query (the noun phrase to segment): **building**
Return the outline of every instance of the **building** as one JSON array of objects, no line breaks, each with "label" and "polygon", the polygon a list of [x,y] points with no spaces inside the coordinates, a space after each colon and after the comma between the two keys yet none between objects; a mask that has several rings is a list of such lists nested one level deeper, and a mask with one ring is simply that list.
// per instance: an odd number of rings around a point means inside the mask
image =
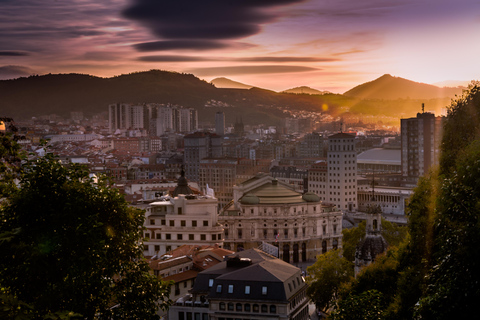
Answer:
[{"label": "building", "polygon": [[215,133],[220,136],[226,135],[225,134],[225,116],[224,112],[216,112],[215,117]]},{"label": "building", "polygon": [[312,192],[318,195],[323,202],[327,202],[328,186],[327,180],[328,178],[328,171],[327,164],[326,160],[320,160],[316,163],[311,166],[311,167],[308,171],[308,187],[307,191]]},{"label": "building", "polygon": [[145,119],[144,112],[145,106],[141,105],[134,105],[122,103],[118,103],[114,104],[110,104],[108,108],[109,116],[109,132],[114,133],[118,129],[148,129],[148,123],[149,122],[145,123]]},{"label": "building", "polygon": [[357,210],[357,197],[356,193],[357,189],[357,169],[355,145],[355,136],[344,133],[340,133],[332,135],[328,139],[328,151],[327,155],[328,167],[328,197],[327,202],[334,204],[343,211],[353,212]]},{"label": "building", "polygon": [[324,140],[322,136],[317,132],[313,132],[305,135],[302,140],[296,146],[297,156],[304,158],[321,158],[325,157],[324,146]]},{"label": "building", "polygon": [[318,196],[312,193],[301,194],[295,191],[288,185],[278,181],[264,172],[234,187],[234,197],[230,204],[220,212],[219,221],[224,227],[224,248],[237,251],[243,249],[257,248],[265,242],[277,247],[277,256],[287,262],[303,262],[315,259],[317,255],[342,246],[342,212],[333,205],[322,204]]},{"label": "building", "polygon": [[171,196],[163,196],[143,207],[146,211],[144,238],[144,256],[162,255],[174,249],[183,245],[194,244],[214,245],[223,246],[223,228],[218,221],[218,202],[216,198],[210,196],[194,194],[190,188],[183,172],[181,176],[178,180],[177,187]]},{"label": "building", "polygon": [[255,320],[266,319],[305,320],[309,319],[308,304],[309,299],[306,294],[307,286],[302,277],[301,270],[257,249],[250,249],[226,257],[226,261],[220,263],[198,274],[191,293],[178,300],[169,310],[169,320],[213,320],[246,319]]},{"label": "building", "polygon": [[207,158],[217,158],[222,157],[222,137],[208,132],[195,132],[195,133],[186,135],[184,138],[184,160],[186,176],[189,180],[197,182],[199,181],[199,174],[200,160]]},{"label": "building", "polygon": [[226,205],[233,199],[233,186],[253,177],[259,172],[268,172],[270,165],[270,160],[258,160],[227,158],[206,158],[201,160],[200,159],[199,176],[199,186],[204,189],[207,187],[212,188],[215,192],[215,197],[218,199],[220,208]]},{"label": "building", "polygon": [[293,187],[294,190],[303,194],[305,189],[306,191],[307,189],[308,169],[299,167],[291,166],[273,166],[270,170],[270,174],[276,179],[285,183]]},{"label": "building", "polygon": [[416,180],[421,176],[428,172],[431,167],[438,164],[439,160],[440,152],[439,146],[442,138],[443,126],[444,117],[435,117],[434,113],[423,112],[417,114],[416,118],[401,119],[401,150],[402,176],[414,179],[413,184],[416,184]]},{"label": "building", "polygon": [[357,166],[358,174],[399,174],[402,172],[401,157],[401,149],[395,149],[373,148],[358,154],[357,159]]}]

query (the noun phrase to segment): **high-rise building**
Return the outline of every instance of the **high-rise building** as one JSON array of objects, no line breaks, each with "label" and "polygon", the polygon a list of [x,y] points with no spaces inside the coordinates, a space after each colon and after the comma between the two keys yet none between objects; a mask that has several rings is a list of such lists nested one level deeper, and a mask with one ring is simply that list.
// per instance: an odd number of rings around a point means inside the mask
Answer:
[{"label": "high-rise building", "polygon": [[215,133],[218,135],[223,136],[225,133],[225,116],[224,112],[216,112],[215,117]]},{"label": "high-rise building", "polygon": [[402,151],[401,155],[402,171],[402,176],[417,179],[425,174],[434,165],[438,164],[440,155],[439,146],[441,141],[443,126],[443,121],[444,117],[436,117],[433,113],[423,112],[417,114],[416,118],[401,119],[401,145]]},{"label": "high-rise building", "polygon": [[118,129],[148,129],[149,122],[145,122],[145,105],[134,105],[122,103],[117,103],[115,104],[110,104],[108,109],[109,113],[109,129],[111,133]]},{"label": "high-rise building", "polygon": [[339,133],[333,135],[328,138],[328,150],[327,154],[328,176],[328,195],[326,202],[336,204],[339,209],[351,212],[357,210],[357,179],[356,175],[357,169],[355,143],[355,136],[344,133]]},{"label": "high-rise building", "polygon": [[184,138],[184,160],[186,175],[188,179],[195,182],[199,182],[199,174],[200,160],[207,158],[215,158],[222,157],[222,137],[206,132],[195,132],[195,133],[186,135]]}]

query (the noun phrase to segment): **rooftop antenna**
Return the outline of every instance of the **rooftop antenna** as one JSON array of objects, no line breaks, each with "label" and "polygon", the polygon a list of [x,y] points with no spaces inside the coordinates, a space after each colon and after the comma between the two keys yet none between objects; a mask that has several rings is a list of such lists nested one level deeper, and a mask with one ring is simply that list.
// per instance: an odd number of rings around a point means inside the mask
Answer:
[{"label": "rooftop antenna", "polygon": [[422,103],[422,113],[424,113],[424,103]]}]

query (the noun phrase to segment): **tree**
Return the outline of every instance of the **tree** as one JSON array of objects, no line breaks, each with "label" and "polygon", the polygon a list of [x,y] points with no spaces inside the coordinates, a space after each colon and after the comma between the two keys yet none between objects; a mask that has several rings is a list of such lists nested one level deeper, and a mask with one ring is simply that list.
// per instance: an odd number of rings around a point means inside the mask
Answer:
[{"label": "tree", "polygon": [[84,168],[78,166],[64,167],[50,155],[27,166],[19,187],[0,205],[0,257],[0,286],[6,295],[27,305],[33,318],[40,318],[60,312],[70,312],[80,314],[87,319],[98,317],[156,319],[157,308],[168,306],[168,286],[149,273],[149,266],[143,258],[143,250],[140,241],[144,217],[143,212],[129,207],[124,198],[103,179],[94,183]]},{"label": "tree", "polygon": [[379,320],[383,319],[384,305],[382,293],[372,289],[356,295],[352,294],[339,302],[337,307],[331,315],[331,320]]},{"label": "tree", "polygon": [[307,293],[319,309],[326,311],[333,305],[338,298],[339,290],[341,285],[351,280],[353,276],[353,263],[341,256],[340,250],[331,250],[324,254],[318,256],[317,260],[314,264],[307,268],[308,275],[306,280],[309,285]]}]

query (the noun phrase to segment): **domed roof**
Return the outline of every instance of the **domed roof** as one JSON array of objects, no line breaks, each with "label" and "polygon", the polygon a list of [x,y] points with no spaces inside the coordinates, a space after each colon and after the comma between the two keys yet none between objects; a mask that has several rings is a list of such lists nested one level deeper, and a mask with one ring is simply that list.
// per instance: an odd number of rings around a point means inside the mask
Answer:
[{"label": "domed roof", "polygon": [[320,201],[320,197],[316,194],[312,192],[307,192],[302,196],[303,200],[304,200],[308,202],[318,202]]},{"label": "domed roof", "polygon": [[242,197],[239,201],[244,204],[247,204],[242,200],[249,195],[254,196],[258,199],[258,202],[250,204],[284,204],[303,203],[307,202],[302,198],[302,194],[291,189],[279,183],[275,180],[270,181],[251,191]]},{"label": "domed roof", "polygon": [[246,204],[251,205],[258,204],[260,203],[260,199],[255,195],[250,193],[248,193],[239,200],[242,204]]},{"label": "domed roof", "polygon": [[193,193],[192,189],[188,186],[188,181],[185,177],[185,172],[182,166],[181,175],[177,182],[177,186],[173,192],[172,196],[176,197],[180,194],[188,195],[193,194]]}]

